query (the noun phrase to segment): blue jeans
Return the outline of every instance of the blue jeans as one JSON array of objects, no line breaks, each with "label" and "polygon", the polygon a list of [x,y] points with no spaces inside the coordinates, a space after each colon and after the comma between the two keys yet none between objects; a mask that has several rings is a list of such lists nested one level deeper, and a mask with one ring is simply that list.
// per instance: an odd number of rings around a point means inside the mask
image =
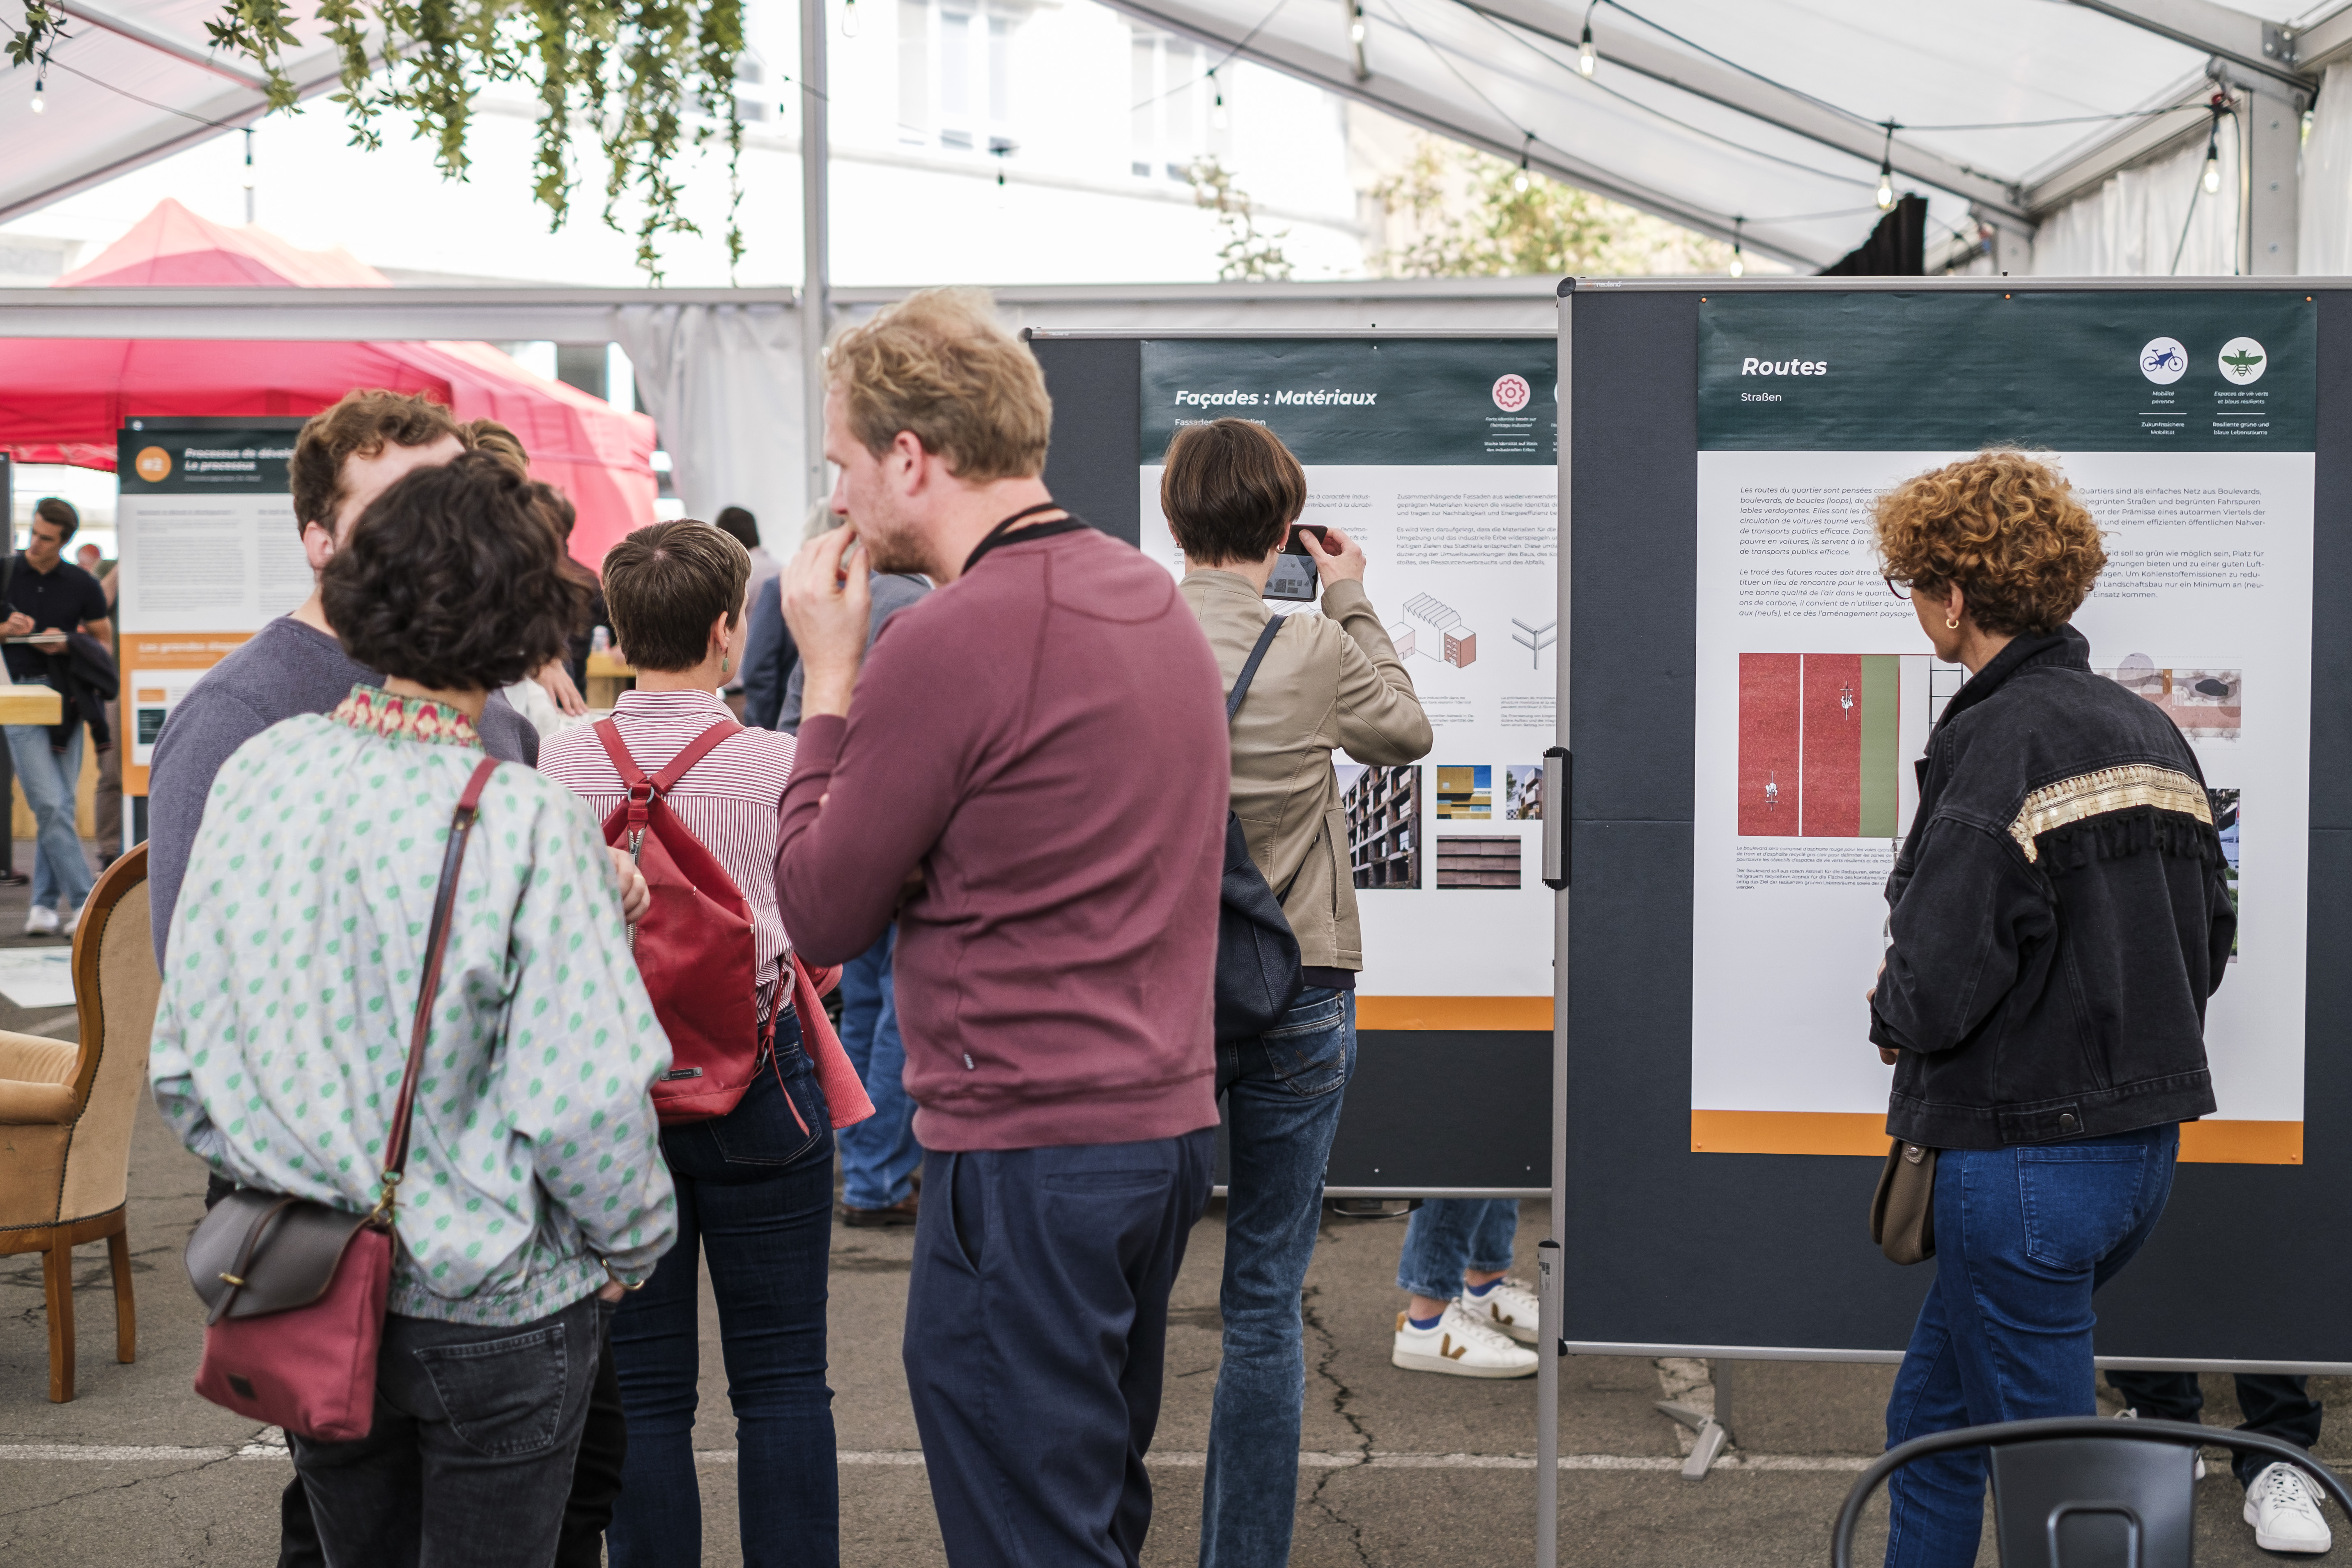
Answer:
[{"label": "blue jeans", "polygon": [[709,1261],[734,1415],[741,1560],[749,1567],[837,1564],[839,1554],[835,1439],[826,1373],[826,1306],[834,1140],[822,1091],[788,1012],[777,1043],[781,1073],[761,1073],[734,1111],[719,1119],[664,1129],[660,1140],[677,1187],[678,1237],[644,1288],[625,1297],[612,1333],[628,1430],[621,1490],[606,1541],[612,1568],[691,1568],[703,1561],[700,1497],[691,1448],[698,1370],[698,1254]]},{"label": "blue jeans", "polygon": [[843,1201],[849,1208],[885,1209],[907,1198],[923,1154],[911,1129],[915,1105],[901,1085],[905,1057],[892,984],[896,930],[894,923],[870,949],[845,964],[840,982],[843,1045],[874,1106],[875,1115],[837,1133],[844,1184]]},{"label": "blue jeans", "polygon": [[1492,1273],[1506,1272],[1510,1268],[1517,1216],[1516,1199],[1430,1199],[1411,1214],[1398,1268],[1397,1287],[1410,1293],[1438,1300],[1449,1300],[1463,1292],[1465,1270]]},{"label": "blue jeans", "polygon": [[1225,1249],[1220,1304],[1223,1332],[1208,1445],[1200,1561],[1203,1568],[1283,1568],[1291,1546],[1305,1374],[1300,1294],[1318,1235],[1328,1157],[1356,1055],[1354,994],[1310,986],[1272,1031],[1257,1037],[1217,1046],[1218,1084],[1225,1098],[1230,1154]]},{"label": "blue jeans", "polygon": [[1136,1568],[1150,1520],[1152,1487],[1145,1461],[1156,1427],[1163,1385],[1169,1294],[1213,1183],[1213,1129],[1127,1143],[929,1153],[908,1291],[902,1359],[950,1568]]},{"label": "blue jeans", "polygon": [[[1940,1152],[1935,1185],[1936,1276],[1897,1375],[1887,1415],[1887,1447],[1960,1426],[2046,1417],[2095,1415],[2093,1293],[2128,1262],[2153,1232],[2168,1197],[2178,1152],[2178,1126],[2168,1124],[2073,1142]],[[1888,1568],[1970,1568],[1977,1559],[1986,1483],[1986,1456],[1979,1448],[1932,1458],[1897,1471],[1889,1485]]]},{"label": "blue jeans", "polygon": [[[13,725],[4,726],[13,767],[37,824],[37,852],[30,904],[68,915],[78,910],[88,897],[93,882],[77,830],[76,798],[86,737],[86,728],[77,723],[63,754],[51,752],[49,730],[46,726]],[[46,681],[33,680],[18,684],[47,685]]]}]

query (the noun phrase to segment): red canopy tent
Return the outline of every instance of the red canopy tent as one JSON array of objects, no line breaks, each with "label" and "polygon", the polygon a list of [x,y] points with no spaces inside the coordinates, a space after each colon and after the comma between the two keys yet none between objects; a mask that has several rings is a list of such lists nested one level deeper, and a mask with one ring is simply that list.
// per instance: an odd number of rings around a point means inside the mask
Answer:
[{"label": "red canopy tent", "polygon": [[[579,510],[572,552],[593,567],[623,534],[653,520],[657,484],[649,462],[656,431],[650,419],[531,373],[506,353],[481,342],[0,339],[0,444],[19,461],[114,469],[117,429],[131,416],[310,415],[357,387],[422,393],[446,404],[459,420],[490,417],[513,429],[530,455],[534,475],[562,488]],[[214,225],[168,198],[93,261],[57,280],[59,287],[391,287],[384,277],[342,250],[301,251],[259,227]]]}]

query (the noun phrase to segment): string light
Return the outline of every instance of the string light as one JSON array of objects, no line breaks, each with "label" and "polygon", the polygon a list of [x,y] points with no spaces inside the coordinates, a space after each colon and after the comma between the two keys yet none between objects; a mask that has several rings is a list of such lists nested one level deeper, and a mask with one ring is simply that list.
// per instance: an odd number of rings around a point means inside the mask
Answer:
[{"label": "string light", "polygon": [[1735,279],[1743,277],[1745,269],[1741,243],[1741,235],[1744,225],[1744,217],[1734,216],[1735,235],[1733,250],[1728,268],[1729,276]]},{"label": "string light", "polygon": [[1892,180],[1891,157],[1891,142],[1895,124],[1891,120],[1885,123],[1886,135],[1875,197],[1880,211],[1891,210],[1895,201]]},{"label": "string light", "polygon": [[1577,68],[1587,79],[1593,77],[1597,68],[1597,56],[1591,22],[1592,10],[1600,0],[1592,0],[1586,13],[1580,43]]},{"label": "string light", "polygon": [[1208,73],[1213,94],[1211,119],[1212,129],[1222,132],[1228,128],[1229,121],[1216,70],[1213,68]]},{"label": "string light", "polygon": [[1530,188],[1530,178],[1528,171],[1528,143],[1531,143],[1534,135],[1529,132],[1523,145],[1522,154],[1517,173],[1514,176],[1512,183],[1515,193],[1523,195]]},{"label": "string light", "polygon": [[37,75],[33,96],[30,100],[30,109],[33,113],[39,114],[45,112],[44,83],[42,78]]},{"label": "string light", "polygon": [[845,0],[841,25],[842,36],[845,38],[856,38],[859,35],[858,13],[856,0]]},{"label": "string light", "polygon": [[2218,127],[2223,111],[2221,95],[2216,93],[2214,100],[2209,129],[2209,142],[2202,175],[2203,190],[2210,195],[2217,195],[2221,188],[2221,170],[2218,153]]}]

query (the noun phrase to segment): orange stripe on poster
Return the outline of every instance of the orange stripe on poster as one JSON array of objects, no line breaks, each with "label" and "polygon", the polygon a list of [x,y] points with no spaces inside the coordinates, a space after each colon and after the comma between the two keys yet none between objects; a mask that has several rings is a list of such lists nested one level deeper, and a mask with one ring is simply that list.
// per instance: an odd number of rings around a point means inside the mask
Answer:
[{"label": "orange stripe on poster", "polygon": [[[1695,1110],[1691,1112],[1691,1143],[1693,1152],[1870,1156],[1884,1158],[1889,1141],[1883,1114]],[[2183,1163],[2299,1164],[2302,1161],[2304,1124],[2299,1121],[2222,1121],[2182,1124],[2180,1158]]]},{"label": "orange stripe on poster", "polygon": [[1550,1031],[1553,1026],[1552,998],[1549,996],[1423,996],[1360,995],[1357,1004],[1357,1026],[1360,1030]]}]

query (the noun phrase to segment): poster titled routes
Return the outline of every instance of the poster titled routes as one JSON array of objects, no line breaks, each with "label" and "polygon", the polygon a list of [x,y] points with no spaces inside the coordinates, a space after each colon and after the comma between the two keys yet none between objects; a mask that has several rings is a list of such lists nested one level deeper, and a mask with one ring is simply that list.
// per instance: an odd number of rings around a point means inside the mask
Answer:
[{"label": "poster titled routes", "polygon": [[172,707],[202,675],[272,619],[297,607],[311,592],[312,577],[294,520],[288,466],[300,418],[144,417],[128,420],[118,433],[121,660],[124,725],[131,745],[122,773],[126,795],[144,796],[154,742]]},{"label": "poster titled routes", "polygon": [[[1364,1028],[1550,1029],[1552,897],[1540,882],[1539,758],[1553,741],[1556,674],[1557,447],[1556,344],[1550,336],[1494,339],[1153,340],[1142,343],[1141,547],[1180,576],[1184,567],[1159,506],[1163,454],[1181,426],[1231,416],[1267,426],[1304,465],[1310,495],[1302,521],[1340,527],[1367,552],[1367,588],[1432,720],[1435,749],[1413,767],[1366,767],[1337,755],[1364,941],[1359,1019]],[[1280,612],[1315,614],[1313,606],[1272,604]]]},{"label": "poster titled routes", "polygon": [[2218,1115],[2183,1128],[2184,1160],[2299,1163],[2303,1146],[2315,356],[2315,309],[2302,292],[2080,292],[1717,296],[1700,306],[1692,1145],[1698,1152],[1881,1154],[1890,1073],[1868,1042],[1864,995],[1884,949],[1884,882],[1917,802],[1914,763],[1967,671],[1936,660],[1912,611],[1879,577],[1869,516],[1874,498],[1903,479],[1996,444],[2034,448],[2066,475],[2103,531],[2108,567],[2073,624],[2088,638],[2096,671],[2166,711],[2199,756],[2240,907],[2240,944],[2207,1016]]}]

